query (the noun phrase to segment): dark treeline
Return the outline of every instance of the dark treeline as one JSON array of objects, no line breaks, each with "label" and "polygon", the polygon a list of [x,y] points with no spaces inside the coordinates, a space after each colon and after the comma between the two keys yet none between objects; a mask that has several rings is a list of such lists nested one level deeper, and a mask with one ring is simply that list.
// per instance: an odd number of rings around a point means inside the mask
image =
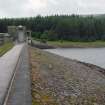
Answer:
[{"label": "dark treeline", "polygon": [[101,40],[105,40],[105,18],[98,18],[90,16],[78,16],[73,15],[69,16],[50,16],[42,17],[40,16],[28,18],[24,18],[8,19],[0,19],[0,32],[7,32],[7,26],[14,25],[23,25],[27,27],[27,29],[28,29],[32,30],[32,36],[35,38],[39,39],[54,40],[63,40],[80,41],[90,41]]}]

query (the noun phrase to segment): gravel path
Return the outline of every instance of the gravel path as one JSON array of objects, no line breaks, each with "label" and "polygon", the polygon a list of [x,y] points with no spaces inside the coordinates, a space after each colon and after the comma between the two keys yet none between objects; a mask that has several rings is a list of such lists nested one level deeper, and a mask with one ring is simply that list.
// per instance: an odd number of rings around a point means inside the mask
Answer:
[{"label": "gravel path", "polygon": [[30,83],[31,85],[30,81],[30,77],[29,64],[27,47],[25,46],[21,54],[18,65],[17,64],[17,69],[15,78],[13,83],[12,90],[9,97],[8,104],[6,105],[29,105],[33,104],[31,102],[31,90]]}]

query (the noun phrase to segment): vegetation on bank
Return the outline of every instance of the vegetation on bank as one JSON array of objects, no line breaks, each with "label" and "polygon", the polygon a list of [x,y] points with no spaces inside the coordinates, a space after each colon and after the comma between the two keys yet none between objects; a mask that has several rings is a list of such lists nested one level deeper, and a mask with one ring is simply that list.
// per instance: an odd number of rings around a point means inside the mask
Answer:
[{"label": "vegetation on bank", "polygon": [[44,17],[40,16],[28,18],[18,18],[10,19],[12,18],[6,19],[0,19],[0,32],[7,32],[7,26],[12,25],[16,25],[16,26],[21,24],[22,25],[26,26],[28,30],[29,29],[32,30],[32,37],[37,38],[35,39],[49,40],[53,40],[55,41],[60,40],[77,41],[92,41],[101,40],[105,40],[105,17],[102,17],[102,18],[98,16],[98,19],[97,16],[87,16],[71,15],[72,16],[67,15],[63,15],[59,16],[57,15],[55,16],[48,16]]},{"label": "vegetation on bank", "polygon": [[[32,97],[33,101],[32,105],[104,105],[105,101],[105,88],[104,83],[105,85],[105,80],[104,69],[102,69],[93,65],[86,64],[71,60],[69,60],[60,56],[59,56],[49,53],[43,51],[35,48],[31,48],[29,49],[30,53],[30,58],[31,68],[32,90]],[[104,72],[99,72],[102,71]]]},{"label": "vegetation on bank", "polygon": [[48,41],[47,43],[52,46],[56,47],[67,48],[94,48],[92,47],[98,48],[105,47],[105,41],[101,41],[87,42],[79,42],[65,41]]},{"label": "vegetation on bank", "polygon": [[12,42],[8,42],[6,43],[1,46],[0,47],[0,56],[4,55],[7,51],[8,51],[14,46]]}]

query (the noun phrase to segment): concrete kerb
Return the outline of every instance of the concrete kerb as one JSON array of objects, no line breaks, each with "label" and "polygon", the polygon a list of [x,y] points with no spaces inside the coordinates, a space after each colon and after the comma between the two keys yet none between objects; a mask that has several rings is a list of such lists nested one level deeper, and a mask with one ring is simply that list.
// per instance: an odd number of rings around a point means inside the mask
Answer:
[{"label": "concrete kerb", "polygon": [[11,89],[12,84],[15,76],[16,68],[17,65],[20,57],[20,55],[24,46],[24,44],[18,44],[20,45],[16,45],[13,49],[8,52],[3,56],[0,58],[0,105],[6,105],[6,103],[8,99],[9,94]]}]

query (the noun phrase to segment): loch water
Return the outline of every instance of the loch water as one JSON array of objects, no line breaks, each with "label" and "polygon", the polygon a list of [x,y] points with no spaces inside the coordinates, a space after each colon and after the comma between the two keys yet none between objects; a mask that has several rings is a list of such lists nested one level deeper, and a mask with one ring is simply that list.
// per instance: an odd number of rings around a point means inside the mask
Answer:
[{"label": "loch water", "polygon": [[103,68],[105,68],[105,48],[59,48],[55,49],[49,49],[45,50],[48,51],[48,52],[56,54],[67,58],[73,59],[87,63],[93,64],[99,66]]}]

